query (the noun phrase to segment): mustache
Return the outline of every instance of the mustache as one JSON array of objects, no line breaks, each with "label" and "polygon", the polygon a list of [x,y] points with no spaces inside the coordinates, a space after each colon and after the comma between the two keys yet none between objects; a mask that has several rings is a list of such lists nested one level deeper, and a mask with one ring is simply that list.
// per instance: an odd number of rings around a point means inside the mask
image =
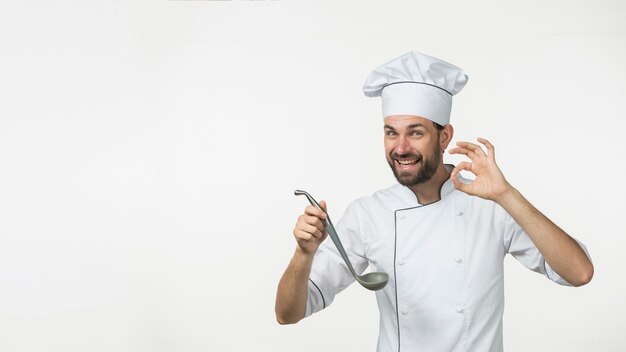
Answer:
[{"label": "mustache", "polygon": [[393,159],[416,159],[420,160],[422,159],[422,155],[418,153],[418,154],[411,153],[403,154],[398,154],[394,152],[390,154],[390,157]]}]

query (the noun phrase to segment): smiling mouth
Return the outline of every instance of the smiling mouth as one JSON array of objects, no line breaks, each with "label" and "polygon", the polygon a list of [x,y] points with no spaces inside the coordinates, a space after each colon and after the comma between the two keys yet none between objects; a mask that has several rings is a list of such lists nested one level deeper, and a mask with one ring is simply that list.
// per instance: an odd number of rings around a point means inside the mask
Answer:
[{"label": "smiling mouth", "polygon": [[403,160],[395,159],[393,160],[398,164],[401,169],[406,169],[410,168],[420,162],[420,159],[407,159]]}]

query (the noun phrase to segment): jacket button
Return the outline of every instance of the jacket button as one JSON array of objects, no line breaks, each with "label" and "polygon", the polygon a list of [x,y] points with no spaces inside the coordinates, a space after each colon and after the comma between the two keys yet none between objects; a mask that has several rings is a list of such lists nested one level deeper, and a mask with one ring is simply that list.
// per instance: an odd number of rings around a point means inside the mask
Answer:
[{"label": "jacket button", "polygon": [[405,316],[409,314],[408,313],[407,311],[402,311],[401,314]]},{"label": "jacket button", "polygon": [[399,219],[402,220],[405,218],[405,215],[399,215]]},{"label": "jacket button", "polygon": [[404,265],[405,264],[405,260],[404,259],[400,259],[402,260],[399,260],[398,264],[400,265]]},{"label": "jacket button", "polygon": [[463,259],[460,257],[458,257],[453,260],[457,263],[462,263]]},{"label": "jacket button", "polygon": [[461,216],[465,213],[464,212],[460,210],[455,213],[459,216]]},{"label": "jacket button", "polygon": [[463,307],[459,306],[457,306],[456,310],[457,314],[458,312],[459,314],[464,312],[464,311]]}]

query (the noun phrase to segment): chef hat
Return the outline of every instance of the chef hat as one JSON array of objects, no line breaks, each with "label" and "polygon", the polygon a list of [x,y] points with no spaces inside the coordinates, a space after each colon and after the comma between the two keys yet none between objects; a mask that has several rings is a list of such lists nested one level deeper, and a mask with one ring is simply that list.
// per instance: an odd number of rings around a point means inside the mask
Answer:
[{"label": "chef hat", "polygon": [[374,69],[365,82],[363,88],[364,94],[369,97],[381,96],[382,100],[383,117],[394,115],[416,115],[426,118],[443,126],[449,124],[452,101],[452,96],[459,92],[466,84],[468,77],[462,69],[444,61],[415,51],[411,51]]}]

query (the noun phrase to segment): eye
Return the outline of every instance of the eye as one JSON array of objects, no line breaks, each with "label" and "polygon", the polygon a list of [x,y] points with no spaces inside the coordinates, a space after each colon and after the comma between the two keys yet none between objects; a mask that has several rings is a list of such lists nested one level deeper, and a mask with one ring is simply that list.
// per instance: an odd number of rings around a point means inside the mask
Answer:
[{"label": "eye", "polygon": [[388,136],[392,137],[397,135],[397,133],[396,132],[391,130],[388,130],[384,133]]},{"label": "eye", "polygon": [[411,131],[410,135],[413,136],[420,136],[424,134],[420,131],[416,130],[412,131]]}]

